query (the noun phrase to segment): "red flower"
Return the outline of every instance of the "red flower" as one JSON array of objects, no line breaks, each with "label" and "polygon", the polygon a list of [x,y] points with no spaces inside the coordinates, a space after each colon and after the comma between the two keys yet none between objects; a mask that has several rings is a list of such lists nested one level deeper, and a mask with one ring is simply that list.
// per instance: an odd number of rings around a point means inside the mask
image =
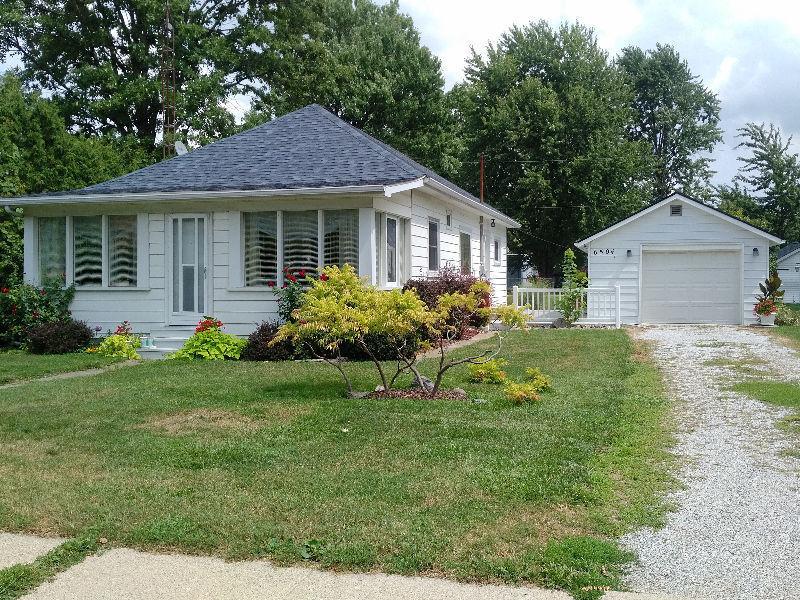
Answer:
[{"label": "red flower", "polygon": [[322,281],[328,281],[328,276],[326,273],[322,273],[319,278]]},{"label": "red flower", "polygon": [[46,291],[43,287],[41,290],[41,295],[44,296],[46,295]]},{"label": "red flower", "polygon": [[289,273],[288,275],[287,273],[287,277],[292,283],[296,283],[297,282],[297,278],[293,275]]},{"label": "red flower", "polygon": [[304,278],[306,277],[306,271],[301,269],[298,273],[299,278],[303,279]]},{"label": "red flower", "polygon": [[17,306],[13,304],[11,308],[12,314],[16,314],[17,312]]},{"label": "red flower", "polygon": [[9,293],[9,289],[6,287],[5,287],[0,290],[1,293],[5,294]]},{"label": "red flower", "polygon": [[268,281],[267,284],[267,286],[271,288],[275,287],[276,283],[273,281]]}]

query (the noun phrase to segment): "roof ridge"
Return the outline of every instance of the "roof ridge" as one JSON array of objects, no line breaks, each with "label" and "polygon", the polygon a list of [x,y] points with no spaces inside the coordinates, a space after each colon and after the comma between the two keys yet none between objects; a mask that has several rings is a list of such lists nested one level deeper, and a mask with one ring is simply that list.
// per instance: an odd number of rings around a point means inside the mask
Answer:
[{"label": "roof ridge", "polygon": [[327,118],[334,124],[354,137],[361,140],[365,141],[382,155],[393,161],[396,165],[416,178],[427,176],[426,174],[415,170],[413,172],[406,163],[398,155],[398,151],[388,151],[383,142],[354,126],[348,123],[343,119],[324,107],[316,103],[309,105],[316,108]]}]

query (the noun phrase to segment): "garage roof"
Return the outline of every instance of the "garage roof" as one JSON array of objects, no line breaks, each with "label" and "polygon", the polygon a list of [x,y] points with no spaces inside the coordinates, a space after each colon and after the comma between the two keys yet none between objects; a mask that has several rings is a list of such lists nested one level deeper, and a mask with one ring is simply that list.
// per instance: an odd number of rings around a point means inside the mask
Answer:
[{"label": "garage roof", "polygon": [[771,245],[781,244],[785,241],[765,231],[702,202],[680,193],[674,192],[665,198],[650,205],[640,210],[626,218],[586,238],[575,243],[576,247],[585,250],[590,243],[615,230],[620,228],[668,203],[679,200],[733,224],[768,240]]}]

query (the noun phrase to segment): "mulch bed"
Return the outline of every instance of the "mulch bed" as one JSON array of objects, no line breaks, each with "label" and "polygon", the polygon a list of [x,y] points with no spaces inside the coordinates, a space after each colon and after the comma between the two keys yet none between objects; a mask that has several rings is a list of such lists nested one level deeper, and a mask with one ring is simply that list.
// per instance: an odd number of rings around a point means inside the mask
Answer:
[{"label": "mulch bed", "polygon": [[438,391],[435,397],[432,397],[417,387],[409,389],[394,389],[386,391],[378,391],[369,393],[366,398],[382,399],[399,398],[408,399],[431,400],[463,400],[467,399],[466,393],[462,390],[456,389]]}]

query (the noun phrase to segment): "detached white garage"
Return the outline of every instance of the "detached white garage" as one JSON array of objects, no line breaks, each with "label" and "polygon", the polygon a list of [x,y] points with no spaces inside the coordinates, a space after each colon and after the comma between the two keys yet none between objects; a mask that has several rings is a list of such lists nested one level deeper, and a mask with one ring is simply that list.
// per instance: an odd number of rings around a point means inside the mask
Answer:
[{"label": "detached white garage", "polygon": [[715,323],[738,324],[756,322],[752,310],[759,283],[768,277],[769,247],[783,242],[779,238],[691,198],[676,193],[575,244],[587,253],[590,287],[607,288],[620,287],[620,310],[622,323]]}]

